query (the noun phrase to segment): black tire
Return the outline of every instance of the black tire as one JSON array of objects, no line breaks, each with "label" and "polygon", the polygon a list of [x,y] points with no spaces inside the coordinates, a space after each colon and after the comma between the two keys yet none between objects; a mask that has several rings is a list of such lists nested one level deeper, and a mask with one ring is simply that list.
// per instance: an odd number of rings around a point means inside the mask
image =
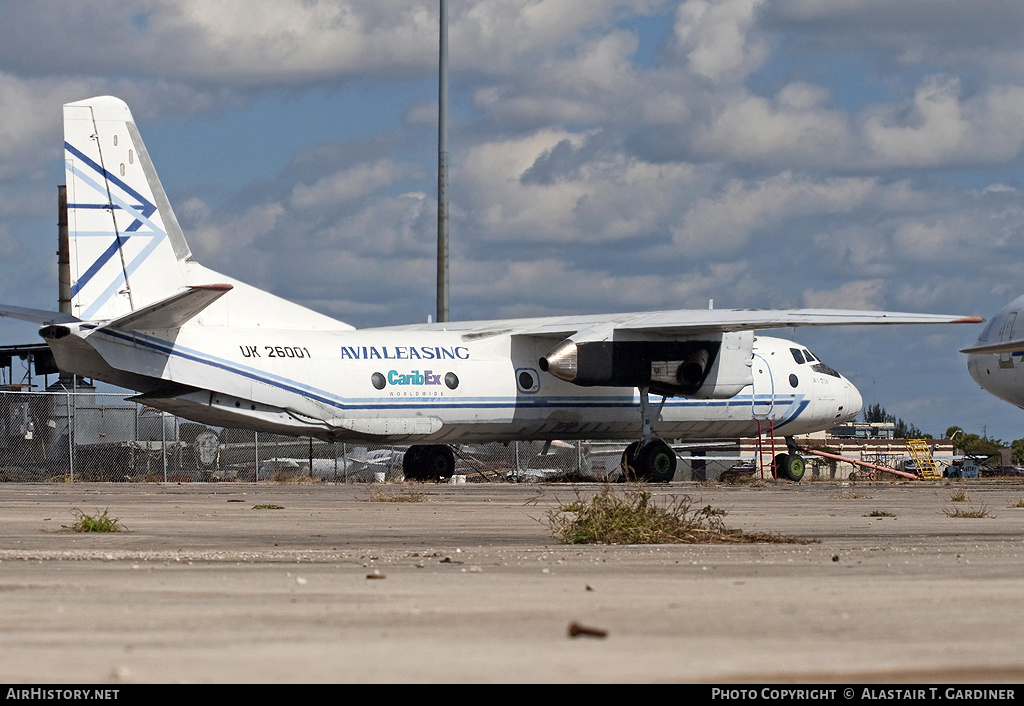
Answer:
[{"label": "black tire", "polygon": [[407,480],[420,480],[421,468],[421,462],[420,460],[422,452],[425,447],[421,445],[413,445],[408,448],[403,458],[403,474]]},{"label": "black tire", "polygon": [[806,466],[804,459],[798,454],[780,453],[775,457],[776,471],[776,477],[794,482],[798,482],[802,480],[805,472]]},{"label": "black tire", "polygon": [[450,447],[445,445],[424,446],[420,460],[420,464],[426,480],[440,480],[444,478],[449,478],[454,474],[455,466],[454,453]]},{"label": "black tire", "polygon": [[455,464],[454,453],[450,447],[443,445],[413,445],[407,450],[403,459],[403,472],[407,480],[434,481],[450,477],[454,474]]},{"label": "black tire", "polygon": [[624,450],[621,458],[620,465],[621,474],[618,482],[637,481],[636,466],[636,452],[640,445],[640,441],[636,441],[629,444]]},{"label": "black tire", "polygon": [[652,482],[666,483],[672,481],[675,475],[677,464],[677,459],[675,453],[669,445],[660,439],[654,439],[649,442],[640,446],[636,454],[636,464],[637,474],[641,479]]}]

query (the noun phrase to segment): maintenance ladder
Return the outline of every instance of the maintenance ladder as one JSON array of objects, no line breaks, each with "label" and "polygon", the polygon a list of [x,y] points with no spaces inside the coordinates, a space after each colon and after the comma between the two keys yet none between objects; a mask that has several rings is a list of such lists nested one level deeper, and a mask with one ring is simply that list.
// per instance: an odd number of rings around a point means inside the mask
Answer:
[{"label": "maintenance ladder", "polygon": [[925,439],[907,439],[906,442],[907,449],[914,460],[919,473],[922,479],[931,480],[942,480],[942,475],[932,455],[930,448]]},{"label": "maintenance ladder", "polygon": [[775,462],[776,448],[776,441],[774,433],[774,424],[772,419],[762,420],[757,420],[758,426],[758,439],[757,443],[758,463],[758,471],[760,471],[761,479],[765,477],[764,472],[766,468],[770,470],[771,478],[777,478],[777,470]]}]

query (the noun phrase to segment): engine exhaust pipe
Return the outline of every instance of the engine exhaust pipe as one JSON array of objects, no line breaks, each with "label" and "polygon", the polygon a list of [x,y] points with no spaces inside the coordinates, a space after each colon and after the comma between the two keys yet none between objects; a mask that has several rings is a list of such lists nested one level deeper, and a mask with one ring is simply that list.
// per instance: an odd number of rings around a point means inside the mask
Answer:
[{"label": "engine exhaust pipe", "polygon": [[681,386],[688,389],[693,389],[699,387],[703,382],[709,359],[709,353],[707,349],[702,348],[692,353],[678,368],[677,378]]}]

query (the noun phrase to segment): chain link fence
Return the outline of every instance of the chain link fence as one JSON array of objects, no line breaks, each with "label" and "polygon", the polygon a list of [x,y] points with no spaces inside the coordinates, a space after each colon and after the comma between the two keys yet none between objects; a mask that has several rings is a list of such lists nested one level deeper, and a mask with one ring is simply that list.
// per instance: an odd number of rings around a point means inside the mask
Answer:
[{"label": "chain link fence", "polygon": [[[402,460],[407,447],[328,442],[241,430],[211,427],[124,400],[123,394],[68,390],[41,392],[0,391],[0,482],[173,482],[260,481],[310,478],[330,482],[372,482],[402,480]],[[555,441],[455,446],[456,476],[465,476],[467,482],[488,481],[526,482],[536,480],[600,481],[617,479],[624,442]],[[681,454],[676,480],[716,480],[736,463],[734,459],[691,461]]]}]

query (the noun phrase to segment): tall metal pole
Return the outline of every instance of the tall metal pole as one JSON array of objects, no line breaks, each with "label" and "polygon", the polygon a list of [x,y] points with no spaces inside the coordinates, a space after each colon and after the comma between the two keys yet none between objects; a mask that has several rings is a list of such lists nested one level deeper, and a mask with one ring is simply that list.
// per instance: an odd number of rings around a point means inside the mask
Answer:
[{"label": "tall metal pole", "polygon": [[68,222],[67,213],[67,194],[65,185],[59,185],[58,190],[58,231],[58,312],[71,314],[71,302],[70,263]]},{"label": "tall metal pole", "polygon": [[445,322],[449,320],[448,267],[449,250],[448,243],[448,152],[447,119],[448,115],[447,100],[447,66],[448,62],[447,21],[447,0],[440,0],[439,74],[439,122],[438,145],[438,208],[437,289],[437,322]]}]

